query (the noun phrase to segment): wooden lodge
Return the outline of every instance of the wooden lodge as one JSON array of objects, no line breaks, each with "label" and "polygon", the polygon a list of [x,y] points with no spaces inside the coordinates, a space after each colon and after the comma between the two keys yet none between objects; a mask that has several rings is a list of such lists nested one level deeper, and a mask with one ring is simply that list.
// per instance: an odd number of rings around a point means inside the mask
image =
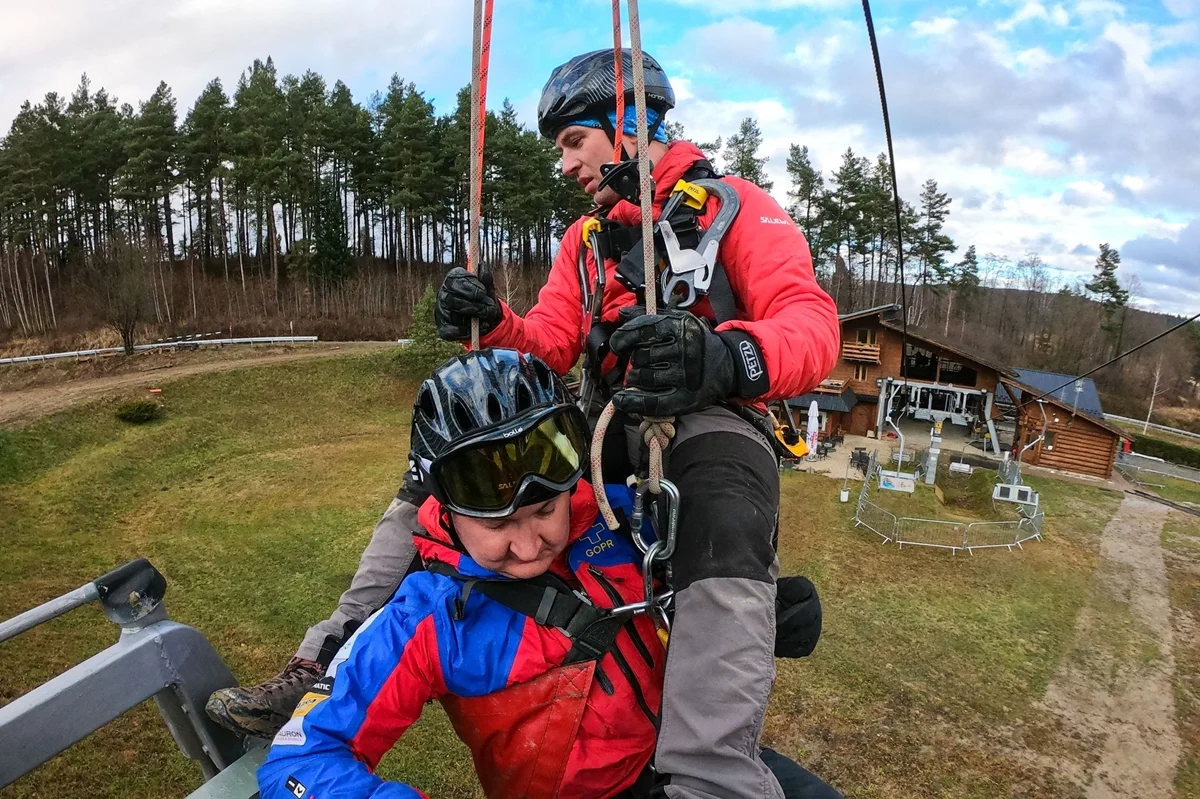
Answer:
[{"label": "wooden lodge", "polygon": [[1014,454],[1021,453],[1020,459],[1023,463],[1108,479],[1111,475],[1121,436],[1120,431],[1105,422],[1097,391],[1090,379],[1075,380],[1069,375],[1016,368],[1016,378],[1005,381],[1005,388],[1018,412],[1013,445]]},{"label": "wooden lodge", "polygon": [[986,443],[989,453],[1000,456],[1001,446],[995,423],[1004,413],[1000,406],[1013,400],[1020,408],[1013,448],[1014,456],[1042,435],[1041,407],[1047,409],[1046,437],[1021,455],[1022,462],[1107,478],[1111,473],[1121,434],[1104,422],[1094,385],[1078,396],[1065,397],[1061,390],[1041,403],[1022,404],[1072,379],[1068,376],[1003,367],[909,327],[905,348],[900,305],[886,305],[840,316],[842,342],[839,360],[830,376],[813,392],[788,400],[795,426],[805,429],[811,401],[817,401],[821,437],[843,434],[878,437],[886,434],[902,417],[965,427]]},{"label": "wooden lodge", "polygon": [[806,422],[810,402],[815,399],[821,412],[821,433],[880,436],[890,429],[888,419],[910,418],[948,422],[984,431],[995,450],[996,433],[992,421],[1001,414],[994,401],[997,386],[1004,370],[979,358],[909,330],[905,349],[899,305],[886,305],[840,316],[842,341],[840,357],[830,377],[813,392],[790,400],[795,422]]}]

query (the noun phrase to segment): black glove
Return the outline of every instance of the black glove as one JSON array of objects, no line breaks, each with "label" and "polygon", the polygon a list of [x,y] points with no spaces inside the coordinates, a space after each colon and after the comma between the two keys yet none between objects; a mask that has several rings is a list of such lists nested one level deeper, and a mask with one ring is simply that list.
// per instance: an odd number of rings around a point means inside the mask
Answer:
[{"label": "black glove", "polygon": [[495,298],[492,278],[489,271],[481,278],[461,267],[455,267],[447,273],[437,294],[434,312],[434,319],[440,339],[451,341],[463,341],[470,338],[471,319],[480,319],[480,336],[488,334],[498,326],[503,317],[503,309]]},{"label": "black glove", "polygon": [[[687,311],[669,308],[656,315],[640,315],[623,322],[610,339],[611,350],[618,355],[629,356],[625,387],[613,397],[617,410],[641,416],[675,416],[704,409],[731,397],[753,398],[765,393],[769,387],[760,349],[752,337],[740,330],[714,334],[703,321]],[[620,316],[623,321],[637,310]]]},{"label": "black glove", "polygon": [[814,585],[808,578],[801,576],[781,577],[777,582],[775,656],[780,657],[796,658],[808,656],[813,651],[821,634],[822,624],[821,604]]}]

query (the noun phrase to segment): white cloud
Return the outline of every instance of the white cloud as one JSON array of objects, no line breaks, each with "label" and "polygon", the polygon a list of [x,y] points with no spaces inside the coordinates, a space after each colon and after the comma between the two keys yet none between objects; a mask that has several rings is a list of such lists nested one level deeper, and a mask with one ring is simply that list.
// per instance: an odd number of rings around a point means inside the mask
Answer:
[{"label": "white cloud", "polygon": [[1062,176],[1068,172],[1068,165],[1053,155],[1041,144],[1016,141],[1006,141],[1001,165],[1005,168],[1021,172],[1031,177],[1041,178]]},{"label": "white cloud", "polygon": [[1074,5],[1074,13],[1089,25],[1125,16],[1125,9],[1123,5],[1113,0],[1082,0]]},{"label": "white cloud", "polygon": [[1125,12],[1124,6],[1114,0],[1082,0],[1074,5],[1074,12],[1085,24],[1095,24],[1124,16]]},{"label": "white cloud", "polygon": [[953,17],[940,16],[929,20],[918,20],[913,22],[911,26],[913,33],[917,36],[942,36],[954,31],[959,22]]},{"label": "white cloud", "polygon": [[1113,193],[1107,189],[1104,183],[1098,180],[1077,180],[1069,183],[1061,195],[1062,201],[1070,205],[1090,206],[1107,205],[1112,203],[1115,199]]},{"label": "white cloud", "polygon": [[1154,181],[1135,175],[1125,175],[1120,178],[1118,183],[1135,195],[1145,191],[1149,187],[1153,185]]},{"label": "white cloud", "polygon": [[359,89],[380,89],[393,70],[420,84],[423,78],[448,71],[461,71],[463,85],[469,81],[469,62],[449,57],[470,48],[470,5],[464,0],[431,4],[362,0],[351,14],[338,0],[126,0],[47,0],[32,4],[7,3],[0,31],[0,121],[12,118],[25,98],[37,103],[48,90],[69,95],[86,71],[94,89],[103,86],[122,101],[146,100],[161,79],[172,87],[182,116],[208,81],[219,76],[230,94],[240,73],[255,59],[273,56],[281,74],[313,68],[331,83],[339,77],[351,82],[356,74],[381,70],[377,84]]},{"label": "white cloud", "polygon": [[682,6],[703,8],[714,13],[729,14],[757,11],[775,11],[800,8],[833,9],[853,4],[853,0],[667,0],[673,4]]},{"label": "white cloud", "polygon": [[1056,5],[1049,9],[1035,0],[1026,3],[1011,16],[1007,19],[997,24],[997,29],[1003,31],[1011,31],[1023,23],[1033,20],[1041,20],[1060,27],[1068,25],[1070,21],[1070,14],[1060,5]]},{"label": "white cloud", "polygon": [[1200,0],[1163,0],[1163,4],[1171,13],[1177,17],[1188,17],[1200,14]]}]

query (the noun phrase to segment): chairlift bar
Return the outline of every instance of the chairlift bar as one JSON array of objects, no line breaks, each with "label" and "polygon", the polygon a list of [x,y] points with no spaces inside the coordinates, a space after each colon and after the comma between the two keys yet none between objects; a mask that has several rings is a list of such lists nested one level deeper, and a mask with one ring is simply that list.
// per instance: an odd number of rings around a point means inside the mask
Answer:
[{"label": "chairlift bar", "polygon": [[0,622],[0,643],[13,638],[22,633],[99,599],[99,590],[94,582],[89,582],[69,592],[7,620]]}]

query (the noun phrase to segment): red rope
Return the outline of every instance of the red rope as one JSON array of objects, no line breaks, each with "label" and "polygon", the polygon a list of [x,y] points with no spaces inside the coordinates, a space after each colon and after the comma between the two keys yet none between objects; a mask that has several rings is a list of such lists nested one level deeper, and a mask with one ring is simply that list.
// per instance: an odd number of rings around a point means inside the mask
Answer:
[{"label": "red rope", "polygon": [[[480,177],[473,189],[472,203],[477,215],[481,216],[485,131],[486,133],[486,101],[490,54],[490,45],[494,0],[485,0],[478,74],[478,105],[476,114],[477,124],[477,138],[474,156],[476,168]],[[478,264],[468,264],[468,271],[477,271]]]},{"label": "red rope", "polygon": [[[486,94],[493,6],[493,0],[475,0],[472,63],[472,113],[470,168],[470,190],[467,270],[472,273],[479,272],[482,265],[480,237],[485,132],[486,128]],[[479,324],[477,319],[471,319],[471,350],[479,349]]]},{"label": "red rope", "polygon": [[616,95],[616,120],[615,125],[613,162],[618,164],[622,159],[624,116],[625,106],[623,72],[623,55],[621,45],[621,23],[620,0],[613,0],[612,4],[613,14],[614,64]]}]

